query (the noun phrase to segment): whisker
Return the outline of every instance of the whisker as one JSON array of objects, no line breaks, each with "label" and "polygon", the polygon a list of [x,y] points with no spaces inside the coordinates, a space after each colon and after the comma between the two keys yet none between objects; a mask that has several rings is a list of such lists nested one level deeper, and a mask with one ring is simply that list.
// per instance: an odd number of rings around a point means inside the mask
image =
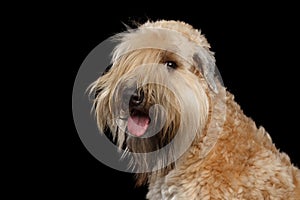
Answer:
[{"label": "whisker", "polygon": [[127,146],[123,153],[120,159],[122,160],[123,159],[126,157],[129,151],[129,148]]}]

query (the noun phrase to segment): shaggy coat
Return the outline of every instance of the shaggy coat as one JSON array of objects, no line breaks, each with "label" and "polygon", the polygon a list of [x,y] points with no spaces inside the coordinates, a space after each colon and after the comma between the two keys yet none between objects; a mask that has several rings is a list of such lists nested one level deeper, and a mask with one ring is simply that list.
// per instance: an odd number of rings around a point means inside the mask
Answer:
[{"label": "shaggy coat", "polygon": [[[199,124],[196,135],[187,151],[177,160],[162,170],[158,170],[151,173],[138,174],[138,185],[146,181],[149,185],[148,199],[152,200],[165,199],[163,200],[224,199],[232,200],[237,199],[271,199],[300,200],[300,171],[292,165],[288,155],[278,150],[273,143],[269,135],[263,127],[257,127],[254,121],[245,115],[230,93],[222,86],[221,81],[216,79],[213,53],[209,50],[210,46],[204,36],[197,30],[185,23],[176,21],[163,21],[148,22],[140,26],[135,31],[129,30],[116,36],[119,44],[114,51],[112,60],[113,66],[111,70],[97,80],[92,87],[92,91],[98,91],[95,101],[95,108],[99,129],[103,132],[109,128],[120,147],[128,145],[132,151],[151,151],[162,146],[153,146],[153,143],[169,142],[174,136],[172,131],[179,129],[176,124],[183,123],[184,130],[178,130],[188,136],[195,124]],[[118,99],[123,98],[114,96],[119,86],[119,82],[133,80],[133,77],[138,77],[134,82],[143,86],[142,82],[146,79],[159,81],[164,84],[174,85],[174,89],[181,98],[176,102],[171,92],[164,90],[162,95],[156,95],[153,99],[149,97],[148,102],[154,102],[164,105],[171,114],[167,116],[166,124],[172,128],[166,127],[158,138],[154,138],[150,145],[149,141],[136,142],[127,140],[120,124],[114,123],[112,119],[116,117],[112,108]],[[166,60],[174,60],[181,65],[171,73],[165,69],[157,69],[149,67],[146,72],[141,72],[135,67],[147,61],[162,63]],[[193,91],[195,98],[199,101],[199,106],[194,108],[188,108],[185,114],[179,109],[180,105],[188,107],[190,103],[185,99],[187,90]],[[155,91],[164,89],[158,87],[144,86],[144,91],[150,96]]]}]

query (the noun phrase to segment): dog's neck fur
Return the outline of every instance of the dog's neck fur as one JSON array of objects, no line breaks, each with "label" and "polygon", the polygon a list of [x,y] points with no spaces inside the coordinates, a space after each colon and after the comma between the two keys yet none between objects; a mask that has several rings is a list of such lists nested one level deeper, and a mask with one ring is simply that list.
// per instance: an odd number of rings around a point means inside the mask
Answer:
[{"label": "dog's neck fur", "polygon": [[[196,159],[200,163],[205,157],[209,156],[210,151],[212,150],[218,139],[222,134],[222,124],[216,123],[221,121],[223,121],[219,119],[226,115],[226,108],[224,111],[224,105],[225,107],[228,100],[232,103],[234,103],[239,107],[233,100],[234,96],[225,90],[224,86],[223,88],[219,82],[218,85],[219,93],[217,94],[213,93],[207,86],[206,91],[207,89],[207,94],[210,98],[209,99],[210,108],[206,125],[203,130],[196,135],[195,139],[191,145],[191,148],[178,160],[174,164],[167,172],[169,174],[173,174],[177,172],[179,168],[185,166],[189,166],[195,162]],[[164,180],[169,176],[166,176],[166,171],[163,171],[163,173],[157,172],[152,173],[148,178],[150,186],[149,188],[150,190],[148,196],[151,194],[151,185],[157,185],[157,181],[163,183],[167,180]],[[155,190],[160,189],[156,188]]]},{"label": "dog's neck fur", "polygon": [[[209,156],[209,154],[214,147],[219,137],[223,134],[221,125],[216,122],[222,121],[221,118],[226,115],[224,108],[228,100],[234,103],[233,96],[223,87],[218,83],[219,92],[220,93],[216,94],[209,90],[207,85],[207,96],[210,96],[209,100],[210,108],[208,116],[207,123],[203,130],[196,135],[196,137],[187,152],[178,160],[176,162],[172,170],[169,170],[168,174],[157,172],[152,173],[148,178],[149,180],[149,192],[147,196],[150,199],[164,199],[163,193],[163,188],[157,188],[156,185],[164,185],[170,181],[173,182],[174,177],[178,177],[182,176],[186,173],[185,171],[189,166],[193,166],[196,160],[198,166],[198,165]],[[239,110],[239,107],[236,103],[236,105]]]},{"label": "dog's neck fur", "polygon": [[[258,129],[252,119],[244,115],[240,107],[234,100],[234,96],[223,89],[226,94],[226,99],[216,97],[209,100],[215,110],[210,110],[210,119],[208,123],[213,125],[206,127],[197,139],[196,137],[191,147],[176,163],[174,168],[166,174],[154,174],[149,176],[149,191],[147,195],[147,199],[217,199],[222,197],[213,196],[216,194],[229,193],[224,196],[230,196],[240,199],[243,191],[248,195],[248,199],[255,199],[260,196],[256,192],[256,186],[259,190],[265,187],[263,180],[260,185],[253,186],[248,184],[252,181],[242,177],[246,167],[253,165],[261,166],[252,158],[260,155],[254,154],[259,150],[275,158],[269,162],[276,162],[286,166],[286,170],[298,178],[294,180],[286,178],[284,173],[276,172],[278,180],[272,181],[273,187],[278,187],[278,193],[272,195],[288,199],[294,195],[299,195],[300,185],[300,174],[295,167],[291,167],[290,161],[287,155],[279,152],[272,143],[270,136],[265,131],[262,127]],[[289,184],[296,185],[297,189],[290,191],[289,188],[282,189],[280,185],[276,186],[276,181],[281,181],[284,179]],[[225,113],[226,114],[225,124],[217,124]],[[226,103],[226,113],[219,107],[222,103]],[[229,191],[223,191],[215,192],[221,188],[227,188]],[[277,168],[266,172],[272,175]],[[248,153],[244,155],[239,155],[238,151]],[[240,191],[240,193],[235,193],[232,191]],[[268,163],[262,163],[262,165],[268,165]],[[263,174],[257,174],[257,176],[263,176]],[[271,194],[265,193],[266,197]],[[244,144],[249,141],[248,146]],[[246,147],[247,151],[241,149]],[[268,167],[262,166],[266,168],[268,171]]]}]

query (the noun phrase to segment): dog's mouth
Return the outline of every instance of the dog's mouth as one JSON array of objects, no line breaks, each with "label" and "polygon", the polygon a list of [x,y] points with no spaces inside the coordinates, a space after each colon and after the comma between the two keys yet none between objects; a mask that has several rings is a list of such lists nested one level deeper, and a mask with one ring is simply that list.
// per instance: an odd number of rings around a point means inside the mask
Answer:
[{"label": "dog's mouth", "polygon": [[147,112],[146,112],[133,108],[130,113],[130,116],[128,117],[127,128],[129,133],[137,137],[143,136],[146,132],[149,126],[151,120]]}]

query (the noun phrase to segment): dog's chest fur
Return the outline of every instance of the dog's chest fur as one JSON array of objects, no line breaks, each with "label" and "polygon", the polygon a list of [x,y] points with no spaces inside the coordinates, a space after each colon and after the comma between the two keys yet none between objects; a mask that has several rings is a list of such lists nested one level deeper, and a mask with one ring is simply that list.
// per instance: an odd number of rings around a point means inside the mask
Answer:
[{"label": "dog's chest fur", "polygon": [[[203,133],[202,137],[197,139],[194,144],[185,155],[182,156],[176,164],[176,168],[171,171],[165,176],[153,176],[150,178],[149,191],[146,197],[151,200],[158,199],[174,200],[177,199],[275,199],[293,199],[300,198],[300,173],[291,163],[287,155],[278,151],[272,143],[270,136],[265,131],[262,127],[258,128],[252,120],[244,115],[239,106],[235,103],[231,94],[227,93],[227,110],[226,119],[223,130],[220,134],[217,142],[205,157],[201,158],[202,151],[205,151],[205,143],[210,140],[210,132]],[[219,116],[211,116],[214,118]]]}]

